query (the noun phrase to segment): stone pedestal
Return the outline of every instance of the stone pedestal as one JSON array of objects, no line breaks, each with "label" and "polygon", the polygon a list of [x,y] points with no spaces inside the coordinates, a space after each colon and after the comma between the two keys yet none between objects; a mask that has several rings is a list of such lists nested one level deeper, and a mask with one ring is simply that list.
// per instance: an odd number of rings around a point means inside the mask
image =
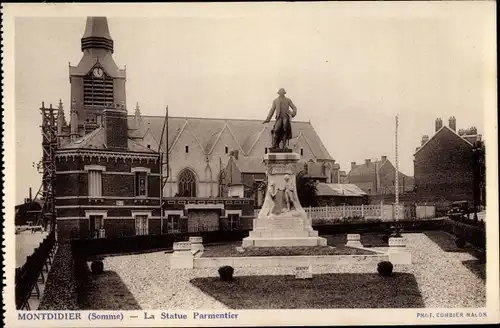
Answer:
[{"label": "stone pedestal", "polygon": [[390,237],[388,242],[389,244],[389,261],[395,264],[411,264],[411,254],[406,248],[405,241],[403,237]]},{"label": "stone pedestal", "polygon": [[318,232],[312,229],[312,224],[310,220],[299,202],[295,183],[296,181],[296,164],[300,158],[298,154],[291,152],[281,152],[279,153],[269,153],[265,155],[264,160],[267,167],[267,184],[268,188],[263,205],[258,216],[253,223],[253,228],[248,237],[244,238],[242,242],[242,248],[255,247],[282,247],[305,246],[327,246],[327,240],[318,236]]},{"label": "stone pedestal", "polygon": [[193,269],[193,255],[191,251],[191,246],[192,248],[191,242],[177,242],[173,244],[173,249],[174,251],[170,259],[170,265],[172,269]]},{"label": "stone pedestal", "polygon": [[347,241],[346,246],[349,247],[363,247],[363,246],[360,241],[360,234],[348,234],[347,237]]},{"label": "stone pedestal", "polygon": [[204,247],[202,241],[202,237],[189,237],[189,241],[191,244],[191,252],[194,254],[204,250]]}]

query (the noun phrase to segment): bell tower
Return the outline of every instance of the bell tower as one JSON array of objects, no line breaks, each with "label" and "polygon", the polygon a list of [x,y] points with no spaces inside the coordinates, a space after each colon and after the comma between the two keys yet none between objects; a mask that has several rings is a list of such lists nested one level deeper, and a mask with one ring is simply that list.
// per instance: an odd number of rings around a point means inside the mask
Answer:
[{"label": "bell tower", "polygon": [[71,96],[76,114],[78,135],[82,136],[90,132],[98,127],[105,108],[114,108],[118,107],[126,109],[125,85],[126,79],[126,73],[125,69],[120,69],[116,64],[112,56],[114,49],[114,42],[110,35],[107,18],[105,17],[88,17],[86,21],[85,31],[81,40],[81,48],[83,55],[77,66],[69,66],[69,76],[71,87]]}]

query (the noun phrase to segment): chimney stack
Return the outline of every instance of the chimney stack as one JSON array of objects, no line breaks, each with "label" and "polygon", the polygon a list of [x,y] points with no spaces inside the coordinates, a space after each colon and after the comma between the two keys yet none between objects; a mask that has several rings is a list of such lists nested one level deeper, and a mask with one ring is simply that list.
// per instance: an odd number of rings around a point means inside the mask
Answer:
[{"label": "chimney stack", "polygon": [[427,135],[423,135],[421,140],[421,144],[422,146],[429,140],[429,136]]},{"label": "chimney stack", "polygon": [[128,131],[127,112],[124,105],[118,105],[114,108],[106,108],[103,112],[102,116],[103,116],[102,120],[104,125],[106,138],[106,147],[109,149],[119,149],[124,150],[128,149]]},{"label": "chimney stack", "polygon": [[454,116],[453,116],[449,118],[449,125],[450,129],[451,129],[456,132],[456,120]]},{"label": "chimney stack", "polygon": [[32,189],[33,188],[29,187],[29,199],[31,203],[32,201]]},{"label": "chimney stack", "polygon": [[351,162],[351,170],[353,170],[356,166],[356,162]]},{"label": "chimney stack", "polygon": [[368,166],[371,164],[371,159],[365,159],[365,165]]},{"label": "chimney stack", "polygon": [[435,122],[435,132],[436,132],[440,129],[442,128],[443,124],[442,120],[441,118],[437,118]]},{"label": "chimney stack", "polygon": [[386,161],[387,160],[387,156],[381,156],[381,161]]}]

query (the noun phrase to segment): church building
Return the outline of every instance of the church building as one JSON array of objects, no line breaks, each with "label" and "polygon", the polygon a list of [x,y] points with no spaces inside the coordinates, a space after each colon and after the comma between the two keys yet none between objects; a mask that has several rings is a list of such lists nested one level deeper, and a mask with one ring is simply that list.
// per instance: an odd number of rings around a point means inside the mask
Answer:
[{"label": "church building", "polygon": [[[265,124],[258,120],[181,117],[169,117],[165,128],[165,116],[142,116],[139,104],[135,104],[134,114],[128,116],[126,96],[126,71],[118,67],[113,59],[113,44],[106,17],[89,17],[81,40],[82,58],[77,66],[70,66],[71,102],[69,125],[64,116],[64,109],[60,103],[58,119],[57,190],[56,204],[59,233],[68,236],[75,231],[81,234],[97,234],[104,228],[106,236],[242,228],[251,226],[259,196],[250,192],[228,194],[226,170],[231,159],[251,177],[254,185],[266,177],[263,158],[271,142],[272,122]],[[292,123],[293,135],[290,146],[323,182],[338,183],[340,178],[339,168],[326,149],[310,122],[294,122]],[[161,164],[160,153],[166,158],[168,148],[168,167]],[[160,195],[162,166],[164,177],[168,177]],[[163,221],[161,217],[160,202],[163,210]]]}]

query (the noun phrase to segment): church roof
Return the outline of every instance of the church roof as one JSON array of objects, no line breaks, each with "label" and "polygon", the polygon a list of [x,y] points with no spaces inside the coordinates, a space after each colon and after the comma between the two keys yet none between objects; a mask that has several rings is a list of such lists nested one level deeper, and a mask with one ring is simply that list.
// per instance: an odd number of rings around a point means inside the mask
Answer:
[{"label": "church roof", "polygon": [[[95,149],[104,150],[108,149],[106,146],[106,139],[105,130],[102,126],[85,135],[75,140],[75,141],[61,147],[60,150],[86,149]],[[155,153],[155,151],[144,146],[128,138],[128,151],[133,152],[140,152]]]},{"label": "church roof", "polygon": [[[273,121],[263,125],[261,120],[237,119],[200,118],[186,117],[169,117],[168,139],[169,141],[169,150],[185,128],[188,128],[200,145],[204,152],[208,155],[219,139],[218,137],[226,130],[233,136],[239,148],[240,154],[244,156],[249,155],[254,146],[261,137],[269,134],[272,128]],[[301,134],[309,144],[314,155],[318,159],[323,159],[332,160],[332,158],[316,132],[310,122],[293,121],[292,126],[293,138],[297,138]],[[164,116],[142,116],[142,123],[138,125],[134,116],[129,116],[129,135],[132,137],[139,137],[143,136],[148,128],[156,139],[160,140],[164,122]]]}]

